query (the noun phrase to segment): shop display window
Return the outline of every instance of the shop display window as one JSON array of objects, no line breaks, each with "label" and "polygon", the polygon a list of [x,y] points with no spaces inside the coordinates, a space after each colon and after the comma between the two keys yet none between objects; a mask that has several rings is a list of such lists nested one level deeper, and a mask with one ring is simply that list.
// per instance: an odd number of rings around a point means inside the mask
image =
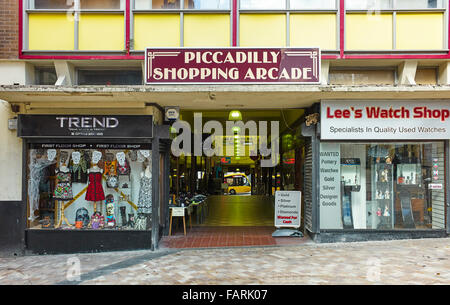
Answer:
[{"label": "shop display window", "polygon": [[145,148],[135,149],[135,145],[109,144],[30,144],[28,151],[28,173],[27,178],[29,229],[103,230],[147,230],[151,229],[152,192],[151,151]]},{"label": "shop display window", "polygon": [[427,143],[378,144],[352,143],[345,144],[335,143],[321,143],[320,160],[320,229],[366,229],[383,230],[406,229],[445,229],[445,209],[446,205],[445,186],[445,161],[444,142],[431,142]]}]

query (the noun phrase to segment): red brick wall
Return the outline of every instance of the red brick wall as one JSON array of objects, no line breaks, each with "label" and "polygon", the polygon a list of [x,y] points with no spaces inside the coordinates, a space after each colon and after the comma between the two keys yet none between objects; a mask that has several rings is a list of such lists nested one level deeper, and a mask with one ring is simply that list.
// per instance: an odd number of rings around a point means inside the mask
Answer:
[{"label": "red brick wall", "polygon": [[0,59],[14,59],[18,58],[19,36],[19,0],[0,0]]}]

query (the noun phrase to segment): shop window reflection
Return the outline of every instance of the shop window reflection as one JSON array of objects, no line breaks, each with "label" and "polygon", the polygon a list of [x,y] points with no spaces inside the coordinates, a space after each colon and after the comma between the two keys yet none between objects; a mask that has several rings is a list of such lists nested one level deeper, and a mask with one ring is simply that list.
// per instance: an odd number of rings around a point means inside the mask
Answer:
[{"label": "shop window reflection", "polygon": [[[445,155],[443,142],[432,142],[428,143],[380,144],[341,144],[321,143],[320,169],[321,197],[321,229],[369,229],[382,230],[405,229],[445,229],[445,184],[444,165]],[[335,180],[340,177],[340,185]]]}]

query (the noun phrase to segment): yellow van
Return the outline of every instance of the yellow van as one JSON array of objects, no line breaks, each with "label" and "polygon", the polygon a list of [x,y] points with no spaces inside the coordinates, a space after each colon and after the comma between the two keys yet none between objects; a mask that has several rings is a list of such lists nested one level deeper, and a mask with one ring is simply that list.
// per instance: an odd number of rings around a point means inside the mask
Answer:
[{"label": "yellow van", "polygon": [[248,178],[245,174],[241,173],[236,173],[234,174],[228,174],[224,176],[224,183],[227,183],[228,185],[227,193],[231,195],[239,194],[244,193],[250,193],[251,191],[251,186],[250,182]]}]

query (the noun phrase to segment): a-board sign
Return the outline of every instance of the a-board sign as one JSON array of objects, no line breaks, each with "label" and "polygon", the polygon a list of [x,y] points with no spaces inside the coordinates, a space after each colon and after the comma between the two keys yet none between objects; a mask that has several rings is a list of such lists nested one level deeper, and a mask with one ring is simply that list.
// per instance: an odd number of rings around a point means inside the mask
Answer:
[{"label": "a-board sign", "polygon": [[172,210],[172,216],[175,217],[180,217],[185,216],[185,208],[183,207],[173,207]]},{"label": "a-board sign", "polygon": [[282,227],[299,228],[301,224],[301,191],[275,191],[275,227]]}]

